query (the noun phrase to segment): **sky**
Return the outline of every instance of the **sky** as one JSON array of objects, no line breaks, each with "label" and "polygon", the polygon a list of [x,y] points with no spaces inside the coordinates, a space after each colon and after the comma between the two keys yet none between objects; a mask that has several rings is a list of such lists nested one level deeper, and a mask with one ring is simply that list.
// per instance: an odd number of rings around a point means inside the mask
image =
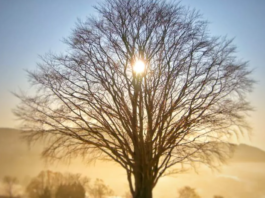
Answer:
[{"label": "sky", "polygon": [[[96,15],[96,10],[92,7],[96,5],[95,1],[87,0],[47,0],[43,1],[39,0],[26,0],[22,1],[10,0],[0,0],[0,127],[14,128],[18,127],[18,123],[12,111],[20,101],[11,93],[21,90],[29,92],[33,92],[29,85],[26,70],[35,70],[37,62],[40,62],[40,55],[50,52],[60,53],[65,51],[68,47],[61,41],[69,36],[74,28],[78,18],[84,21],[88,15]],[[265,96],[265,45],[265,1],[263,0],[201,0],[183,0],[180,4],[199,10],[205,20],[209,20],[209,30],[212,36],[227,36],[227,38],[234,38],[234,43],[237,47],[237,57],[242,60],[249,62],[249,68],[253,70],[252,77],[256,82],[253,92],[249,95],[249,99],[255,110],[249,115],[248,120],[253,130],[250,139],[246,137],[239,140],[241,141],[256,146],[265,150],[265,104],[264,100]]]}]

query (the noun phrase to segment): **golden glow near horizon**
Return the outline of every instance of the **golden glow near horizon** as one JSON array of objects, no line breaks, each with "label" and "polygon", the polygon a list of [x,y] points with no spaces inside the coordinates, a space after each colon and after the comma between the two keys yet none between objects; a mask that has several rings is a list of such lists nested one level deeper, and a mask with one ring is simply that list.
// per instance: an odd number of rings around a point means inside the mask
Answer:
[{"label": "golden glow near horizon", "polygon": [[144,72],[145,68],[145,63],[141,60],[136,60],[136,61],[133,66],[133,71],[138,74],[140,74]]}]

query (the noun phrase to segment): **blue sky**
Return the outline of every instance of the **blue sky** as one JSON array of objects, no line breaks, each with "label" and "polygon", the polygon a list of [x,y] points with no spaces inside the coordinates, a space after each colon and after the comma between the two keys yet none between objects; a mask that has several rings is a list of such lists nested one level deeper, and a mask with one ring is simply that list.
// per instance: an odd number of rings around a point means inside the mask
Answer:
[{"label": "blue sky", "polygon": [[[22,1],[8,0],[2,0],[0,3],[0,95],[0,127],[16,127],[15,117],[12,113],[12,109],[18,104],[18,100],[10,93],[20,89],[25,90],[30,90],[25,69],[34,70],[39,59],[39,55],[43,55],[50,51],[59,53],[64,51],[67,46],[62,43],[63,38],[68,37],[73,29],[78,18],[85,20],[87,16],[96,14],[94,7],[96,1],[86,0],[47,0],[43,1],[39,0],[26,0]],[[200,11],[204,19],[209,20],[209,28],[211,35],[218,36],[226,36],[229,38],[234,38],[234,44],[238,47],[237,52],[238,57],[245,61],[249,61],[250,68],[254,69],[253,76],[257,83],[253,92],[249,97],[256,111],[252,113],[249,121],[253,128],[253,137],[250,143],[261,148],[265,149],[265,99],[265,20],[265,1],[263,0],[200,0],[184,0],[180,3]]]}]

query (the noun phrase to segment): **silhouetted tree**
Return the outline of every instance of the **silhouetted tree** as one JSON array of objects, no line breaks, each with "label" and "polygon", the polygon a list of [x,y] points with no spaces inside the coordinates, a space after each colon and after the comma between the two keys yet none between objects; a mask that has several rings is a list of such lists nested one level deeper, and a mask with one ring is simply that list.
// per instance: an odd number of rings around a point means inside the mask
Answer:
[{"label": "silhouetted tree", "polygon": [[43,171],[39,173],[38,176],[34,177],[27,186],[26,189],[27,196],[30,198],[50,198],[54,193],[57,188],[63,180],[63,176],[61,173],[49,171]]},{"label": "silhouetted tree", "polygon": [[43,191],[43,193],[42,191],[39,195],[39,198],[52,198],[52,196],[50,188],[46,187],[45,187]]},{"label": "silhouetted tree", "polygon": [[62,198],[67,197],[68,191],[68,185],[62,184],[57,188],[55,195],[55,198]]},{"label": "silhouetted tree", "polygon": [[183,187],[183,188],[179,190],[179,194],[178,198],[200,198],[200,196],[196,193],[195,189],[188,186],[187,186]]},{"label": "silhouetted tree", "polygon": [[83,189],[87,189],[89,188],[89,184],[90,180],[87,177],[83,176],[80,174],[64,173],[66,174],[63,174],[64,179],[62,180],[64,180],[62,184],[67,184],[73,187],[71,188],[74,189],[79,189],[81,191],[80,187],[85,188]]},{"label": "silhouetted tree", "polygon": [[18,181],[16,177],[6,176],[3,179],[3,186],[4,190],[8,196],[12,198],[13,197],[15,196],[15,187],[18,183]]},{"label": "silhouetted tree", "polygon": [[96,179],[94,183],[94,185],[89,187],[89,193],[91,197],[92,195],[92,198],[103,198],[107,196],[109,196],[113,194],[113,192],[109,187],[104,184],[103,180],[99,179]]},{"label": "silhouetted tree", "polygon": [[71,184],[61,184],[57,189],[55,196],[55,198],[85,198],[85,190],[83,186],[79,183],[73,183]]},{"label": "silhouetted tree", "polygon": [[[33,141],[44,137],[48,140],[44,155],[48,157],[63,158],[76,157],[78,153],[93,159],[113,159],[126,170],[131,193],[134,198],[151,198],[153,189],[156,185],[160,177],[173,172],[170,168],[180,163],[185,169],[196,162],[200,162],[212,167],[225,159],[229,146],[227,142],[231,136],[239,131],[244,132],[247,126],[244,120],[244,115],[250,108],[245,96],[251,89],[252,81],[249,77],[250,72],[247,68],[245,62],[238,61],[235,55],[235,48],[229,40],[209,36],[207,29],[207,22],[202,20],[199,13],[176,4],[160,0],[107,0],[105,4],[97,7],[98,14],[96,18],[91,17],[85,22],[79,22],[71,37],[65,42],[70,46],[66,54],[58,55],[50,54],[43,58],[43,62],[38,67],[38,71],[29,71],[29,80],[38,90],[35,96],[28,96],[24,94],[17,94],[21,101],[14,113],[25,123],[21,126],[28,140]],[[138,61],[146,66],[140,73],[134,65]],[[175,172],[183,170],[179,168]]]},{"label": "silhouetted tree", "polygon": [[88,184],[89,180],[85,177],[83,177],[79,174],[62,174],[58,172],[46,171],[42,171],[38,176],[32,179],[26,188],[26,191],[29,198],[50,198],[55,196],[57,198],[62,197],[73,196],[77,198],[83,198],[83,197],[85,193],[85,187],[88,188]]}]

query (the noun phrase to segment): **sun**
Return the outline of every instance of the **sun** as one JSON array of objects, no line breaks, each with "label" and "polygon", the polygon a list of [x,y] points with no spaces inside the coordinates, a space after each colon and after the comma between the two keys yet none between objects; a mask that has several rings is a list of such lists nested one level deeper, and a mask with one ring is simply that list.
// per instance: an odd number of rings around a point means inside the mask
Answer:
[{"label": "sun", "polygon": [[145,69],[145,64],[142,60],[138,60],[134,63],[133,67],[133,71],[138,74],[143,73]]}]

